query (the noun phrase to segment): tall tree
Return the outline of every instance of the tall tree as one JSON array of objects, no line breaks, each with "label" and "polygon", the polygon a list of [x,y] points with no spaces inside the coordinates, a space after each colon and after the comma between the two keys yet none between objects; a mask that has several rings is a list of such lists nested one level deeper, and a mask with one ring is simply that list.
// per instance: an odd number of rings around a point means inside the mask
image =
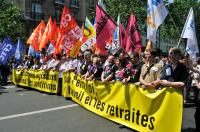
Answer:
[{"label": "tall tree", "polygon": [[122,15],[121,16],[121,21],[123,25],[127,25],[130,14],[133,13],[136,15],[137,20],[139,28],[142,32],[145,31],[146,25],[146,10],[147,4],[146,6],[146,1],[138,0],[104,0],[105,3],[108,8],[107,7],[108,12],[113,18],[117,18],[118,14]]},{"label": "tall tree", "polygon": [[[189,11],[191,6],[192,8],[193,6],[195,17],[196,23],[197,38],[199,38],[200,40],[200,2],[197,0],[174,0],[174,2],[170,4],[169,5],[168,0],[164,0],[164,1],[167,5],[170,15],[169,14],[163,24],[159,27],[160,31],[161,38],[165,38],[177,40],[179,39],[186,19]],[[104,0],[104,4],[105,4],[107,8],[107,12],[114,18],[116,19],[119,13],[121,16],[121,21],[125,27],[127,24],[128,19],[131,13],[135,13],[139,29],[142,35],[146,36],[146,32],[147,28],[146,24],[147,8],[147,1],[141,0]]]},{"label": "tall tree", "polygon": [[4,0],[0,0],[0,40],[2,40],[5,36],[9,36],[16,42],[19,35],[23,37],[25,32],[24,26],[22,22],[20,9],[15,6],[15,5],[4,2]]},{"label": "tall tree", "polygon": [[196,0],[174,0],[174,2],[168,5],[169,12],[170,14],[165,21],[165,24],[162,26],[161,31],[161,35],[168,38],[179,39],[183,28],[188,14],[191,7],[193,7],[195,16],[196,32],[197,30],[198,39],[200,36],[200,3]]}]

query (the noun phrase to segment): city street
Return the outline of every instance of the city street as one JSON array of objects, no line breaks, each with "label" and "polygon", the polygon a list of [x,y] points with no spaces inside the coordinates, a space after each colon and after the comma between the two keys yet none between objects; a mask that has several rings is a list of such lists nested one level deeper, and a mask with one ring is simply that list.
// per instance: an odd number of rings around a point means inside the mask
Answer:
[{"label": "city street", "polygon": [[[196,105],[200,98],[196,93],[200,88],[200,9],[200,0],[182,0],[181,2],[177,0],[149,0],[145,1],[139,0],[39,0],[1,0],[0,5],[0,132],[135,132],[139,131],[144,132],[191,132],[200,131],[196,126],[194,116],[196,109]],[[196,116],[198,120],[199,110],[199,103],[198,106]],[[197,126],[200,126],[200,122],[197,121]]]},{"label": "city street", "polygon": [[[4,87],[0,87],[0,131],[3,132],[61,132],[65,131],[70,132],[108,132],[112,131],[117,132],[132,132],[132,129],[124,128],[118,128],[121,126],[118,124],[113,122],[99,116],[89,111],[74,103],[73,101],[67,100],[61,96],[51,95],[37,91],[28,89],[20,88],[13,86],[8,86]],[[195,127],[194,120],[193,116],[195,111],[194,107],[193,107],[188,104],[186,109],[184,108],[182,132],[193,132]]]}]

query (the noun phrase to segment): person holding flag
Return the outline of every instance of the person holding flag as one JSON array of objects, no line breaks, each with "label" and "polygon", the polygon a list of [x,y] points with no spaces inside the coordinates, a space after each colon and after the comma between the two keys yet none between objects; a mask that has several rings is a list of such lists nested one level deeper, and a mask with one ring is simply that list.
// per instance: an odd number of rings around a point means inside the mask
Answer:
[{"label": "person holding flag", "polygon": [[12,56],[16,49],[16,46],[12,43],[10,38],[9,37],[5,37],[2,43],[2,46],[0,50],[0,70],[2,81],[2,85],[7,85],[7,79],[10,72],[9,71],[9,66],[7,64],[8,61],[11,56]]},{"label": "person holding flag", "polygon": [[[177,47],[179,47],[181,39],[182,38],[187,38],[187,42],[186,49],[187,54],[189,54],[189,58],[194,62],[196,61],[197,55],[199,52],[198,44],[196,36],[195,21],[194,17],[193,8],[190,8],[189,15],[188,13],[187,19],[185,24],[180,38]],[[197,132],[199,132],[200,130],[200,101],[198,101],[196,110],[195,115],[196,131]],[[192,69],[194,68],[190,69],[190,70],[194,70]],[[187,61],[189,61],[188,59]]]}]

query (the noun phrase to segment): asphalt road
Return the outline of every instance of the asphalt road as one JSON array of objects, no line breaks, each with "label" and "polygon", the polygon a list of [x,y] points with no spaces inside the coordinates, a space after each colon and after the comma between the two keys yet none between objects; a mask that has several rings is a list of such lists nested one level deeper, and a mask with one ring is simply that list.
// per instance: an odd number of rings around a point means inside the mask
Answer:
[{"label": "asphalt road", "polygon": [[[0,132],[65,132],[63,131],[72,132],[112,132],[110,131],[119,132],[133,132],[134,130],[126,128],[119,128],[120,126],[119,124],[115,123],[97,115],[89,111],[78,105],[72,101],[66,100],[61,96],[51,95],[33,90],[21,88],[18,88],[14,86],[8,86],[6,87],[0,87]],[[193,132],[195,127],[194,119],[193,114],[194,116],[195,109],[192,105],[188,104],[186,109],[184,108],[182,128],[182,132]]]}]

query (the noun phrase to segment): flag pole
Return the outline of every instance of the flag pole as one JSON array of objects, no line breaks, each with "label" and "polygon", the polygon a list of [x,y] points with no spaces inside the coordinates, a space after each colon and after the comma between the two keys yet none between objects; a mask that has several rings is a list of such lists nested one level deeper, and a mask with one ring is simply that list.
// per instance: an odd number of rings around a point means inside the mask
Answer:
[{"label": "flag pole", "polygon": [[180,36],[177,46],[178,49],[180,45],[180,43],[182,38]]},{"label": "flag pole", "polygon": [[[187,24],[185,24],[183,28],[183,30],[181,34],[179,41],[177,45],[177,48],[179,48],[182,37],[181,36],[182,36],[184,31],[185,31],[186,25]],[[188,22],[188,20],[190,16],[191,12],[191,9],[193,8],[191,8],[188,15],[185,23],[189,23]]]},{"label": "flag pole", "polygon": [[[174,21],[173,17],[172,17],[170,12],[169,11],[169,15],[172,20],[174,27],[179,30],[175,22]],[[180,44],[182,38],[180,37],[178,41],[177,48],[179,48]]]},{"label": "flag pole", "polygon": [[[179,30],[172,16],[171,17],[171,13],[169,11],[169,15],[172,20],[174,27]],[[180,37],[178,41],[177,48],[179,48],[180,44],[182,38]],[[169,7],[170,3],[168,4],[165,5]]]}]

